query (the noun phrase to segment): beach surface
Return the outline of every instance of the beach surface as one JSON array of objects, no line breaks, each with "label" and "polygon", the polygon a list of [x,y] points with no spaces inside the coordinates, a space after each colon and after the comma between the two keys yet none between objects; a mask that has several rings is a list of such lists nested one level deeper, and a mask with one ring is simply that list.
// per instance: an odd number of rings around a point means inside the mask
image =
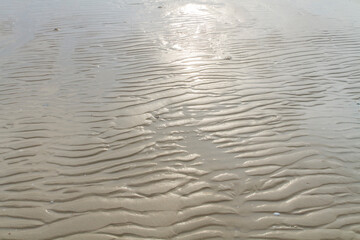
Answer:
[{"label": "beach surface", "polygon": [[1,0],[0,8],[0,240],[25,240],[204,239],[297,239],[301,240],[328,239],[360,239],[360,4],[357,0],[133,0],[57,0],[49,1]]}]

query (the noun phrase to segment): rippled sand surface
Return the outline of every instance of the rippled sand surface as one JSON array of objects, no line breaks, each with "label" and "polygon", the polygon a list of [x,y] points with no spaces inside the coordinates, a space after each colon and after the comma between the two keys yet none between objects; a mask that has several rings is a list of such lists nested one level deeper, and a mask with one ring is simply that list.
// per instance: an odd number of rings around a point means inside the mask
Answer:
[{"label": "rippled sand surface", "polygon": [[168,0],[47,1],[35,0],[30,1],[2,0],[0,7],[0,239],[55,240],[169,239],[360,239],[360,2],[353,0],[271,0]]}]

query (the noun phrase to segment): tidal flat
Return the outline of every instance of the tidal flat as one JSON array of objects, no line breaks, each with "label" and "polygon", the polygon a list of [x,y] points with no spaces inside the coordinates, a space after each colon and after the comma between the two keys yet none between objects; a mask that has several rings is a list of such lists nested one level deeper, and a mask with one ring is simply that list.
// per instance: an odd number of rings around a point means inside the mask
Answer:
[{"label": "tidal flat", "polygon": [[62,240],[172,239],[177,240],[210,239],[356,240],[360,236],[360,1],[353,0],[101,0],[0,0],[0,240]]}]

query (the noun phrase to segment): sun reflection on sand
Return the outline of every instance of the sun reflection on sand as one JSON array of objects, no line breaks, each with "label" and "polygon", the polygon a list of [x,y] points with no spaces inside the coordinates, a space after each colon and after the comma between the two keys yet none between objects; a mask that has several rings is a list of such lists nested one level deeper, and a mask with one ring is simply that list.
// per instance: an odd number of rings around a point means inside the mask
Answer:
[{"label": "sun reflection on sand", "polygon": [[[213,28],[213,21],[209,21],[212,17],[206,4],[200,4],[188,3],[170,11],[169,11],[167,15],[170,20],[172,17],[181,15],[181,22],[177,21],[170,24],[167,29],[167,38],[162,37],[160,41],[166,51],[166,58],[170,61],[177,59],[188,59],[181,62],[188,69],[196,69],[197,66],[192,66],[194,62],[197,65],[202,61],[202,57],[211,55],[209,41],[212,37],[208,35],[209,29]],[[183,23],[187,21],[187,25]]]},{"label": "sun reflection on sand", "polygon": [[207,13],[207,7],[208,6],[204,5],[190,3],[182,7],[181,7],[180,11],[185,14],[190,15],[206,15]]},{"label": "sun reflection on sand", "polygon": [[166,52],[164,56],[166,60],[171,62],[176,59],[183,69],[187,76],[193,78],[193,80],[200,81],[198,76],[206,67],[206,62],[210,59],[220,59],[219,55],[221,42],[221,34],[209,34],[213,29],[217,28],[216,22],[217,22],[211,5],[205,4],[188,3],[180,6],[168,12],[169,20],[175,15],[179,21],[174,21],[170,23],[167,29],[167,37],[160,40],[166,50]]}]

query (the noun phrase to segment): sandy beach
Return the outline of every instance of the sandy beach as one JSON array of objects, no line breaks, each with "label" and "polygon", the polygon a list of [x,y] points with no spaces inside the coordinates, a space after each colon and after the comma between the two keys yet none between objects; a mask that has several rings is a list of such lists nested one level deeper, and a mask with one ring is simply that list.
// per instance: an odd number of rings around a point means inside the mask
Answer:
[{"label": "sandy beach", "polygon": [[108,0],[101,1],[88,0],[1,0],[0,8],[0,240],[61,240],[170,239],[178,240],[213,239],[360,240],[360,2],[356,0]]}]

